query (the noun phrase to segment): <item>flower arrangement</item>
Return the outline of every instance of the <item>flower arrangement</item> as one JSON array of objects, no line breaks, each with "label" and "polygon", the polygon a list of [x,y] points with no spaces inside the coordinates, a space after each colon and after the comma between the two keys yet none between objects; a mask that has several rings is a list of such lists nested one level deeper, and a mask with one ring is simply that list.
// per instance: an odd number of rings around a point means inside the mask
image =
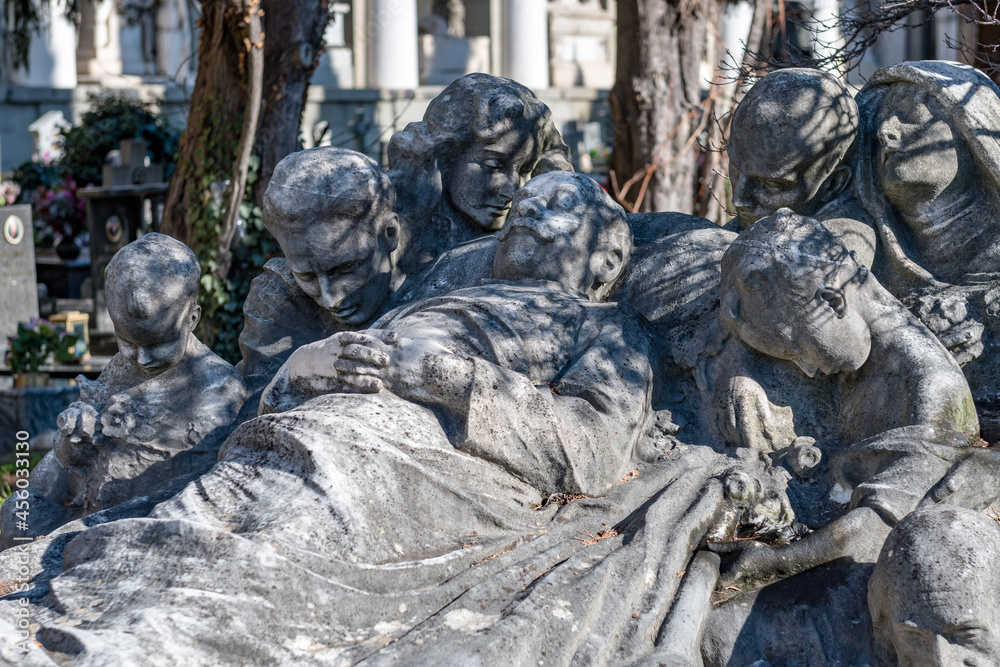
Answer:
[{"label": "flower arrangement", "polygon": [[21,190],[20,186],[16,183],[12,181],[4,181],[0,183],[0,206],[6,206],[13,205],[17,200],[20,194]]},{"label": "flower arrangement", "polygon": [[72,176],[66,175],[50,189],[40,185],[34,192],[32,196],[39,223],[48,227],[54,236],[54,246],[64,240],[72,241],[87,231],[86,210],[85,200],[77,195],[77,185]]},{"label": "flower arrangement", "polygon": [[71,332],[57,329],[52,323],[44,319],[32,318],[28,323],[18,323],[17,335],[8,337],[8,347],[5,357],[5,364],[9,366],[14,375],[21,375],[29,373],[38,373],[40,368],[52,354],[58,361],[70,361],[74,359],[74,350],[79,338]]}]

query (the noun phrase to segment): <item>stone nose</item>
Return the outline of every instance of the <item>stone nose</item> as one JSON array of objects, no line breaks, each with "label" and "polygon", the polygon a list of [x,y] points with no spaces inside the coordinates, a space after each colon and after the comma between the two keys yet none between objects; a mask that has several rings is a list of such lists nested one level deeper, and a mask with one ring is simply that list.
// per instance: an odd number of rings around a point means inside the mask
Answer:
[{"label": "stone nose", "polygon": [[900,140],[901,135],[900,128],[900,122],[896,116],[892,116],[883,123],[879,129],[878,138],[882,145],[888,147],[896,147]]}]

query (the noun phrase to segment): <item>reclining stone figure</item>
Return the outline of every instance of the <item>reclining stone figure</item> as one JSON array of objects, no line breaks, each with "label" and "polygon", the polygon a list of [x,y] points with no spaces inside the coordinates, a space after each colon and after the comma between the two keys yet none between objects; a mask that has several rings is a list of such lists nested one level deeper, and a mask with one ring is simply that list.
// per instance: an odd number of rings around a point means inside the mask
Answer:
[{"label": "reclining stone figure", "polygon": [[201,266],[192,250],[170,237],[152,232],[119,250],[105,269],[109,315],[115,327],[119,350],[95,382],[80,377],[81,398],[59,416],[55,447],[32,473],[29,530],[19,530],[15,525],[16,493],[3,508],[3,546],[12,547],[14,536],[43,535],[73,519],[146,495],[178,478],[201,474],[215,462],[217,453],[245,399],[244,383],[234,368],[213,353],[192,334],[202,312],[196,301]]},{"label": "reclining stone figure", "polygon": [[372,330],[341,334],[296,350],[262,397],[262,412],[291,409],[312,396],[338,391],[376,392],[384,388],[403,398],[435,409],[457,448],[496,462],[549,493],[603,494],[628,460],[648,407],[649,370],[637,338],[631,350],[624,340],[629,327],[614,304],[594,304],[606,296],[628,260],[632,240],[622,211],[591,179],[565,171],[538,176],[518,192],[510,219],[501,232],[491,282],[404,307],[384,317]]},{"label": "reclining stone figure", "polygon": [[[717,454],[697,451],[690,462],[664,467],[646,480],[634,470],[633,449],[649,425],[651,376],[641,330],[614,303],[601,303],[627,262],[632,241],[623,212],[589,177],[559,171],[532,179],[515,197],[512,215],[502,229],[492,282],[403,307],[379,321],[377,329],[341,333],[292,353],[263,397],[264,415],[239,426],[224,446],[217,466],[144,518],[121,520],[89,528],[66,542],[47,604],[74,611],[101,586],[103,611],[82,627],[69,620],[46,621],[38,636],[47,649],[74,653],[81,662],[112,655],[129,663],[165,641],[175,656],[199,656],[221,631],[215,622],[189,622],[229,616],[244,618],[226,629],[235,645],[263,648],[293,625],[300,638],[273,644],[288,659],[306,649],[355,662],[417,624],[445,620],[443,631],[473,639],[467,630],[500,621],[500,616],[451,608],[434,613],[482,582],[470,596],[486,595],[492,605],[517,600],[498,589],[509,576],[532,579],[576,552],[574,570],[602,577],[594,556],[621,555],[606,565],[628,577],[645,576],[634,560],[661,560],[661,548],[615,549],[613,526],[672,480],[685,508],[698,499],[705,475],[684,473],[714,468]],[[678,542],[663,566],[673,573],[691,556],[686,543]],[[721,491],[684,531],[703,531]],[[421,642],[407,645],[413,650],[461,651],[460,644]],[[598,606],[605,600],[580,576],[580,595]],[[583,530],[610,541],[590,552]],[[512,630],[504,623],[495,637],[506,646]],[[175,608],[165,626],[158,609]],[[284,626],[275,615],[287,613],[295,619]],[[626,502],[609,499],[616,492],[625,493]],[[231,581],[224,591],[210,581]],[[250,576],[233,576],[249,566]]]}]

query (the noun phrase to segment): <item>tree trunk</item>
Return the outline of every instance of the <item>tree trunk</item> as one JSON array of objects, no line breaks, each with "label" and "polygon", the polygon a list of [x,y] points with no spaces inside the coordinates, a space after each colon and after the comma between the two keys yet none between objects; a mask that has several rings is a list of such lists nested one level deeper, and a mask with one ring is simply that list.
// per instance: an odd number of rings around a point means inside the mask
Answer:
[{"label": "tree trunk", "polygon": [[[221,308],[239,314],[241,295],[233,293],[232,284],[246,283],[229,274],[236,210],[241,199],[258,205],[276,163],[298,148],[299,128],[309,82],[323,49],[323,34],[329,17],[327,0],[201,0],[202,12],[198,71],[175,173],[170,184],[161,230],[188,244],[202,261],[203,340],[212,346],[222,325],[214,316]],[[247,85],[253,56],[263,47],[262,85]],[[259,121],[244,128],[244,113],[249,111],[251,120],[259,104]],[[263,34],[259,36],[252,13],[262,9]],[[226,340],[235,340],[236,331],[225,331]],[[253,101],[247,97],[251,90],[260,91]],[[226,198],[226,182],[234,189]],[[260,160],[251,168],[251,154]],[[222,185],[213,193],[213,183]]]},{"label": "tree trunk", "polygon": [[[189,244],[194,238],[189,215],[192,203],[199,209],[207,203],[208,187],[214,181],[228,179],[236,160],[244,110],[247,106],[246,61],[249,48],[244,2],[236,0],[202,0],[202,38],[199,47],[199,65],[186,128],[182,138],[178,163],[182,168],[178,168],[171,182],[162,225],[163,231]],[[264,46],[264,86],[254,151],[261,159],[260,178],[255,184],[255,199],[258,203],[276,163],[298,147],[299,127],[310,80],[323,48],[323,34],[329,17],[327,0],[263,0]]]},{"label": "tree trunk", "polygon": [[621,202],[630,210],[691,212],[695,196],[694,183],[696,137],[691,136],[700,119],[699,68],[705,48],[710,0],[618,0],[618,49],[616,79],[610,98],[615,140],[612,164]]}]

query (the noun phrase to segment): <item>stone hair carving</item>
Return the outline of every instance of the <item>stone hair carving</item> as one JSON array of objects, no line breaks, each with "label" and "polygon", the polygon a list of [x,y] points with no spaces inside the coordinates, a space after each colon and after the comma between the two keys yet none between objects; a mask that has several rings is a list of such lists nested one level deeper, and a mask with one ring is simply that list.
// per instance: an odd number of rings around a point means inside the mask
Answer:
[{"label": "stone hair carving", "polygon": [[[97,382],[81,381],[81,400],[60,416],[54,451],[31,472],[29,529],[18,523],[19,494],[0,508],[0,540],[0,577],[17,592],[0,597],[0,657],[26,653],[25,664],[241,664],[254,659],[286,664],[437,664],[750,665],[993,664],[1000,651],[1000,526],[982,514],[1000,500],[1000,448],[984,446],[968,378],[1000,378],[1000,351],[989,336],[1000,329],[1000,252],[993,254],[1000,187],[1000,100],[981,75],[953,63],[905,63],[876,73],[860,97],[860,115],[845,88],[828,74],[794,69],[767,75],[736,110],[730,146],[739,234],[692,216],[661,212],[629,216],[594,180],[571,171],[547,108],[522,85],[480,73],[461,78],[431,103],[426,116],[389,141],[390,172],[354,151],[328,147],[294,153],[278,164],[263,199],[264,222],[283,248],[253,282],[245,306],[241,369],[253,395],[231,426],[246,390],[235,371],[195,340],[199,262],[184,245],[154,233],[126,246],[107,268],[108,304],[121,349]],[[977,318],[982,341],[961,327]],[[883,275],[907,305],[881,285]]]},{"label": "stone hair carving", "polygon": [[977,69],[951,62],[924,61],[899,64],[877,71],[857,97],[862,116],[859,151],[856,160],[856,196],[866,210],[879,236],[879,254],[872,269],[884,285],[912,309],[962,364],[971,385],[984,426],[984,436],[992,440],[1000,436],[1000,405],[997,401],[998,354],[1000,293],[993,289],[1000,275],[1000,89]]},{"label": "stone hair carving", "polygon": [[277,164],[263,199],[263,222],[280,244],[285,257],[268,260],[261,275],[254,279],[244,305],[245,324],[239,340],[243,358],[238,367],[246,379],[251,395],[244,416],[255,415],[259,393],[294,349],[341,331],[362,328],[387,308],[387,301],[400,282],[394,271],[399,240],[399,221],[393,210],[396,194],[386,174],[371,158],[344,148],[319,147],[289,155]]},{"label": "stone hair carving", "polygon": [[484,74],[470,74],[455,81],[430,103],[422,121],[411,124],[391,138],[388,149],[390,174],[398,194],[397,209],[403,221],[406,244],[401,266],[409,274],[444,251],[461,242],[499,229],[505,218],[509,202],[523,179],[552,170],[572,170],[566,145],[552,122],[549,109],[528,89],[512,80]]},{"label": "stone hair carving", "polygon": [[925,61],[898,64],[875,72],[857,98],[862,117],[856,184],[859,200],[871,216],[878,233],[885,266],[878,268],[887,286],[897,294],[902,288],[932,285],[937,282],[963,284],[967,274],[1000,273],[1000,227],[998,220],[1000,180],[1000,89],[978,69],[956,63]]}]

